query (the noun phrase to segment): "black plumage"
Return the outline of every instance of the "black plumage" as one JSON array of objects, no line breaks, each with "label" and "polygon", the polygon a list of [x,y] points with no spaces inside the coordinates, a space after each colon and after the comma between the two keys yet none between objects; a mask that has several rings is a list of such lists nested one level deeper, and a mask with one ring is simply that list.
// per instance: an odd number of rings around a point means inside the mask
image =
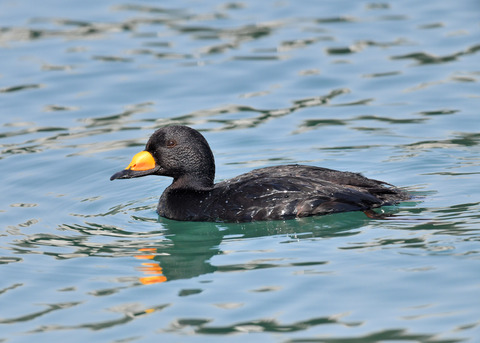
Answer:
[{"label": "black plumage", "polygon": [[203,221],[244,222],[260,220],[276,220],[351,211],[365,211],[382,206],[395,204],[410,197],[406,192],[384,182],[366,178],[360,174],[304,165],[288,165],[268,167],[254,170],[230,179],[214,184],[215,166],[213,154],[206,140],[197,130],[184,126],[168,126],[158,130],[150,137],[145,149],[153,158],[151,168],[146,170],[136,170],[134,160],[127,169],[113,175],[111,179],[136,177],[154,174],[173,177],[173,182],[163,193],[158,204],[157,211],[160,216],[178,220]]}]

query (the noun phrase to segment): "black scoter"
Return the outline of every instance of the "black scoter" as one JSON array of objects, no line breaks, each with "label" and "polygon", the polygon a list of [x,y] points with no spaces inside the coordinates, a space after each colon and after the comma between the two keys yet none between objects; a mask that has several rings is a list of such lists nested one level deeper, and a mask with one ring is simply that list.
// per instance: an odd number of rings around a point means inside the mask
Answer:
[{"label": "black scoter", "polygon": [[125,179],[151,175],[169,176],[173,178],[172,184],[166,188],[159,200],[157,211],[160,216],[176,220],[189,221],[244,222],[266,220],[281,220],[309,216],[351,211],[363,211],[370,214],[372,209],[387,205],[393,205],[410,198],[408,193],[384,182],[367,178],[359,174],[306,165],[286,165],[261,168],[218,183],[214,183],[215,169],[214,156],[205,138],[196,130],[186,126],[166,126],[155,131],[146,144],[145,150],[135,155],[127,168],[114,174],[110,179]]}]

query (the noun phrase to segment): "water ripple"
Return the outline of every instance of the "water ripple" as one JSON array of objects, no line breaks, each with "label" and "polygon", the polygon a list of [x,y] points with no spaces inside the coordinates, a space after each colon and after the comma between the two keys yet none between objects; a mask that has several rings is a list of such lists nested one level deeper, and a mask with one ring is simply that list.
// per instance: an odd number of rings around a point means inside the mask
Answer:
[{"label": "water ripple", "polygon": [[44,87],[44,85],[42,84],[26,84],[22,85],[19,85],[1,88],[0,89],[0,93],[8,93],[21,91],[30,89],[34,89]]},{"label": "water ripple", "polygon": [[480,50],[480,43],[467,48],[464,50],[447,55],[442,56],[438,56],[425,52],[419,52],[411,53],[403,55],[392,56],[391,58],[395,60],[396,59],[412,59],[418,62],[419,65],[426,64],[436,64],[450,62],[457,60],[459,57],[467,55],[474,54]]},{"label": "water ripple", "polygon": [[418,333],[412,333],[404,329],[393,329],[389,330],[384,330],[370,333],[353,338],[347,337],[330,338],[326,337],[319,340],[315,338],[301,338],[288,340],[287,343],[312,343],[314,342],[331,343],[347,342],[352,343],[373,342],[392,341],[412,341],[422,343],[459,343],[463,341],[463,339],[458,339],[438,338],[437,335]]},{"label": "water ripple", "polygon": [[169,306],[169,304],[164,304],[145,309],[139,309],[140,304],[129,304],[125,306],[119,307],[113,311],[121,314],[120,318],[95,322],[88,322],[75,325],[55,325],[41,326],[29,332],[30,333],[37,333],[63,330],[84,329],[88,329],[96,331],[103,330],[125,324],[155,312],[161,311]]},{"label": "water ripple", "polygon": [[45,315],[52,312],[66,309],[80,305],[83,302],[67,302],[68,303],[45,304],[46,309],[17,317],[0,319],[0,324],[10,324],[22,322],[31,321],[37,318]]},{"label": "water ripple", "polygon": [[196,333],[201,334],[218,334],[247,333],[263,332],[282,333],[304,331],[315,326],[336,324],[348,327],[355,327],[363,324],[360,322],[340,320],[346,315],[340,314],[327,317],[322,317],[309,319],[309,320],[294,322],[290,324],[283,324],[274,319],[262,319],[236,323],[228,326],[218,326],[208,325],[210,321],[201,319],[193,319],[183,318],[178,320],[171,324],[169,328],[162,330],[163,332],[182,331],[187,327],[193,327]]}]

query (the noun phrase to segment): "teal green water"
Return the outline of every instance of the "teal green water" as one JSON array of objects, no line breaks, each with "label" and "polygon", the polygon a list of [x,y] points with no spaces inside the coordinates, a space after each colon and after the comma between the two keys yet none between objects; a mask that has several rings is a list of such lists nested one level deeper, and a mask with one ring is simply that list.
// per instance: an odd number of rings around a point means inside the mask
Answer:
[{"label": "teal green water", "polygon": [[[480,335],[480,4],[474,0],[422,2],[314,1],[179,1],[170,4],[150,1],[120,2],[115,0],[73,2],[49,1],[4,1],[0,3],[0,190],[0,342],[319,342],[326,343],[417,342],[427,343],[478,342]],[[288,163],[301,163],[357,172],[401,186],[416,195],[415,200],[384,210],[395,215],[386,220],[373,220],[358,212],[287,221],[240,224],[178,222],[157,217],[155,210],[158,198],[171,179],[155,177],[109,182],[110,175],[126,166],[156,128],[175,123],[189,125],[203,132],[215,154],[219,181],[259,167]]]}]

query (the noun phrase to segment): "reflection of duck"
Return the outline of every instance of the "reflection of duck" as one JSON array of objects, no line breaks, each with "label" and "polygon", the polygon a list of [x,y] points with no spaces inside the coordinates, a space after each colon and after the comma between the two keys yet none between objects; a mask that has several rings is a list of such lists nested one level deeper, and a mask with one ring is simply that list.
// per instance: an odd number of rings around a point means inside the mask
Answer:
[{"label": "reflection of duck", "polygon": [[[182,279],[188,279],[217,272],[248,271],[254,269],[260,269],[287,266],[295,262],[288,258],[272,259],[268,255],[273,251],[269,249],[258,251],[264,258],[255,257],[251,260],[242,258],[238,259],[217,260],[214,256],[221,256],[227,254],[244,254],[244,241],[255,238],[275,237],[266,244],[295,243],[301,240],[321,239],[322,240],[357,235],[368,220],[361,212],[341,213],[335,216],[309,217],[285,221],[252,222],[239,224],[235,223],[190,223],[180,222],[159,217],[158,222],[162,229],[162,235],[157,239],[151,237],[148,241],[148,247],[141,248],[135,257],[143,263],[136,269],[143,273],[139,280],[143,284],[149,284]],[[202,287],[180,291],[184,293],[200,291]],[[322,264],[329,262],[321,259],[314,263]],[[203,282],[210,278],[202,278]]]},{"label": "reflection of duck", "polygon": [[409,198],[408,194],[384,182],[366,178],[359,174],[303,165],[289,165],[270,167],[254,170],[231,179],[214,184],[215,167],[213,154],[206,140],[197,130],[184,126],[169,126],[157,130],[148,140],[145,150],[135,155],[127,168],[113,175],[110,180],[124,179],[150,175],[160,175],[173,177],[173,182],[162,194],[157,209],[159,215],[176,220],[241,222],[261,220],[275,220],[360,210],[365,211],[381,206],[394,204]]}]

